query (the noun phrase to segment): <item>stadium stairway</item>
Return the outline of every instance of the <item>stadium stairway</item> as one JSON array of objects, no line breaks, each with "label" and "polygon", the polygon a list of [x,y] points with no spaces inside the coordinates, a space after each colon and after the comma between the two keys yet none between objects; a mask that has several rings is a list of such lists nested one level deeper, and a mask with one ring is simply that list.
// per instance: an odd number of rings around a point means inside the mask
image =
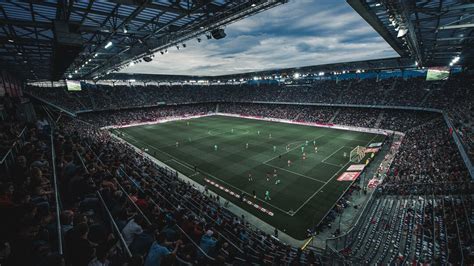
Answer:
[{"label": "stadium stairway", "polygon": [[394,79],[393,83],[391,84],[390,88],[391,89],[385,90],[384,94],[384,98],[387,98],[388,96],[391,92],[391,91],[395,90],[396,84],[397,86],[397,80],[399,79]]},{"label": "stadium stairway", "polygon": [[354,81],[352,81],[352,80],[348,82],[347,87],[342,89],[339,93],[335,102],[337,103],[341,103],[345,93],[347,92],[345,91],[350,91],[350,89]]},{"label": "stadium stairway", "polygon": [[380,128],[381,123],[385,116],[385,112],[382,110],[379,114],[376,121],[374,125],[375,128]]},{"label": "stadium stairway", "polygon": [[334,114],[328,122],[329,123],[333,123],[334,119],[335,120],[341,109],[339,107]]}]

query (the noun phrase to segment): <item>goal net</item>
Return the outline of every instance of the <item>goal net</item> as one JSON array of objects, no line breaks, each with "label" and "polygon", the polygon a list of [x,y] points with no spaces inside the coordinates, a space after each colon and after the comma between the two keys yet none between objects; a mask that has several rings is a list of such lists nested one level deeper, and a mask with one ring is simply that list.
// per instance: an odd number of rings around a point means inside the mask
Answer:
[{"label": "goal net", "polygon": [[350,155],[350,161],[353,162],[359,163],[364,157],[365,155],[365,147],[362,146],[358,146],[351,150]]}]

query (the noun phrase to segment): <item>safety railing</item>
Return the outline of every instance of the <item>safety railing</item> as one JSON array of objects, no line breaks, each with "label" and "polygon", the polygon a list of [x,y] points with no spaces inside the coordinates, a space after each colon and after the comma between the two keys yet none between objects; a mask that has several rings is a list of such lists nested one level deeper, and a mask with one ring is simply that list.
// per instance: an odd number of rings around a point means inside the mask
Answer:
[{"label": "safety railing", "polygon": [[[226,235],[219,231],[222,238],[225,240],[239,252],[241,253],[239,254],[244,254],[243,250],[238,247],[234,242],[241,239],[238,239],[234,234],[234,240],[229,239]],[[196,206],[198,203],[191,200],[185,197],[181,199],[177,199],[175,195],[171,195],[174,199],[178,201],[180,200],[184,200],[190,204],[194,205],[195,210],[196,209],[201,209],[202,205]],[[176,204],[172,203],[169,199],[165,197],[159,192],[155,190],[152,190],[156,193],[154,194],[157,195],[164,200],[171,206],[175,209],[177,209]],[[206,213],[203,213],[207,218],[215,223],[217,222],[215,219]],[[135,181],[128,176],[123,169],[119,169],[136,185],[137,185]],[[193,215],[199,216],[199,214],[192,210],[188,207],[188,210],[195,214]],[[150,178],[153,183],[158,184],[156,180],[154,178]],[[227,231],[228,234],[233,234],[233,233],[224,228],[224,231]]]},{"label": "safety railing", "polygon": [[360,222],[361,223],[367,215],[370,209],[372,209],[373,205],[376,201],[376,197],[378,196],[378,192],[376,191],[370,195],[366,205],[365,205],[363,210],[359,214],[356,219],[353,227],[349,231],[344,234],[334,238],[330,238],[326,240],[326,250],[333,255],[339,255],[339,252],[345,248],[351,243],[353,239],[356,239],[358,231],[357,229],[361,226]]},{"label": "safety railing", "polygon": [[[216,261],[214,260],[216,259],[210,256],[203,250],[201,248],[179,225],[175,225],[178,230],[199,250],[206,258],[212,261]],[[137,189],[144,193],[146,192],[131,178],[121,169],[120,169],[128,178],[134,185]],[[176,210],[178,209],[165,197],[153,190],[154,193],[160,197]],[[162,211],[165,211],[152,199],[150,199],[150,201],[154,206],[158,208]]]},{"label": "safety railing", "polygon": [[[96,191],[96,194],[102,207],[103,212],[106,214],[106,218],[111,226],[111,230],[115,236],[117,236],[118,239],[120,244],[120,248],[125,254],[128,258],[132,258],[132,255],[118,226],[115,221],[115,219],[111,213],[105,201],[104,200],[100,191]],[[84,170],[88,175],[89,171],[82,157],[78,151],[76,151],[76,155],[78,159],[79,159]]]},{"label": "safety railing", "polygon": [[[146,216],[138,205],[134,202],[129,194],[123,187],[119,182],[117,179],[115,179],[116,183],[119,187],[121,191],[125,194],[127,198],[137,210],[147,223],[148,225],[152,225],[152,221],[149,220],[147,216]],[[178,225],[174,225],[178,228],[182,230],[180,230],[190,242],[196,246],[199,251],[201,251],[203,255],[210,260],[214,261],[215,259],[207,255],[207,253],[202,250],[181,228]],[[180,262],[185,264],[187,265],[191,265],[193,264],[187,262],[181,258],[177,255],[176,257]],[[158,207],[158,204],[157,204],[152,200],[149,201],[156,207]]]},{"label": "safety railing", "polygon": [[4,177],[10,177],[10,171],[13,166],[15,162],[15,159],[24,143],[27,132],[27,127],[25,126],[19,134],[16,141],[12,144],[11,148],[4,154],[0,161],[0,175]]},{"label": "safety railing", "polygon": [[114,231],[114,235],[118,236],[118,239],[120,243],[122,250],[124,250],[127,257],[130,258],[132,257],[132,254],[129,249],[122,234],[111,213],[109,209],[100,192],[101,191],[97,191],[96,194],[100,201],[104,211],[110,223],[112,230],[113,233]]},{"label": "safety railing", "polygon": [[[212,261],[216,260],[215,259],[207,254],[206,252],[202,250],[200,246],[196,243],[194,241],[179,225],[175,225],[175,226],[188,240],[208,259]],[[138,206],[132,201],[130,196],[129,195],[116,179],[115,179],[117,184],[120,188],[127,196],[133,203],[139,211],[143,214]],[[137,188],[139,190],[144,193],[146,192],[132,179],[121,169],[120,169]],[[150,198],[150,202],[156,207],[160,209],[162,211],[164,211],[154,200]]]},{"label": "safety railing", "polygon": [[54,136],[55,122],[53,118],[48,114],[48,119],[50,126],[49,138],[50,143],[51,155],[52,180],[52,182],[54,193],[55,210],[56,210],[55,214],[56,224],[56,229],[58,237],[58,253],[61,258],[62,263],[64,264],[64,247],[63,245],[64,239],[61,221],[61,216],[62,208],[61,199],[60,195],[59,190],[56,165],[56,154],[54,142]]}]

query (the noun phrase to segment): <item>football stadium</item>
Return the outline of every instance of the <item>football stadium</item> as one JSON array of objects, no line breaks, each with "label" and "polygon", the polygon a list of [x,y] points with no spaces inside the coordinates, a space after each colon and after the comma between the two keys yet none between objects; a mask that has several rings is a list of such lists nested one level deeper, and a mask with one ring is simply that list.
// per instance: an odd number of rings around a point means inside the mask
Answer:
[{"label": "football stadium", "polygon": [[453,0],[414,1],[396,0],[269,0],[13,1],[1,1],[0,102],[0,217],[1,265],[71,266],[124,265],[144,266],[161,265],[474,265],[474,121],[473,114],[474,92],[474,5],[471,1]]}]

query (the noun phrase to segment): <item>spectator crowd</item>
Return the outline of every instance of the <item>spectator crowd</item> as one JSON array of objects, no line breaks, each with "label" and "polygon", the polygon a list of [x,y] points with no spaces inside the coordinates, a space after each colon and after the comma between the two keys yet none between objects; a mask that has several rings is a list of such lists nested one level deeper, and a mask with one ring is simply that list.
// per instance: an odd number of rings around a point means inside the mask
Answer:
[{"label": "spectator crowd", "polygon": [[[453,76],[448,81],[427,81],[422,78],[402,78],[347,80],[336,81],[332,80],[315,81],[311,84],[301,85],[232,85],[165,85],[159,86],[153,85],[143,86],[139,85],[129,86],[119,85],[115,86],[87,84],[82,91],[69,93],[65,87],[28,87],[27,91],[32,94],[71,111],[98,110],[114,110],[118,109],[157,106],[163,104],[202,103],[207,102],[251,102],[255,101],[305,103],[373,105],[421,107],[441,109],[447,112],[452,120],[456,131],[460,136],[472,158],[474,150],[473,109],[474,96],[472,90],[474,79],[473,75],[461,73]],[[369,126],[376,121],[358,122]],[[356,113],[353,121],[358,121]]]}]

